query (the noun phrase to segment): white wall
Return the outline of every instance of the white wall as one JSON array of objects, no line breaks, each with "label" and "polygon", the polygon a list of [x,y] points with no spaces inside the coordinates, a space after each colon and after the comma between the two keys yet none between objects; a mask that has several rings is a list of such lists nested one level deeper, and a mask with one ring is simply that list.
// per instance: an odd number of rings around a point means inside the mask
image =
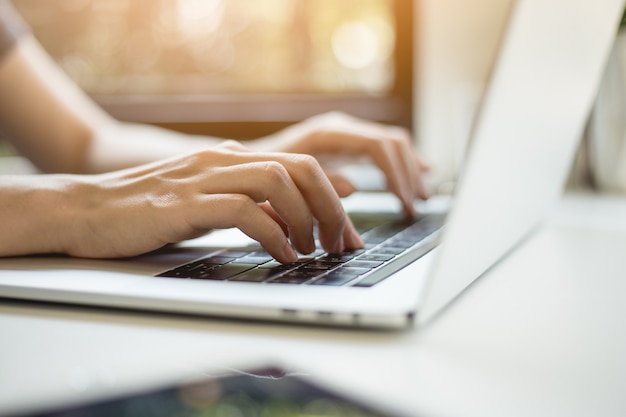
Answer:
[{"label": "white wall", "polygon": [[416,32],[417,40],[416,69],[417,73],[415,97],[416,101],[416,133],[420,150],[435,167],[430,180],[437,187],[455,178],[459,159],[463,154],[468,133],[476,106],[486,82],[513,0],[415,0],[416,4]]}]

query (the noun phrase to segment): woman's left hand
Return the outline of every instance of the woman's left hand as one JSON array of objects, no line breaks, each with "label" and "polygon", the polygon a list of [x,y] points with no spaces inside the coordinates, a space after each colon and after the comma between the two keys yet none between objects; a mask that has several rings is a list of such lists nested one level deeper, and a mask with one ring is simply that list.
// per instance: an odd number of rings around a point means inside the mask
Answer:
[{"label": "woman's left hand", "polygon": [[[398,197],[402,203],[405,213],[410,216],[414,215],[413,203],[415,198],[429,198],[422,176],[430,169],[428,165],[412,146],[411,136],[407,130],[400,127],[384,125],[368,121],[337,112],[332,112],[312,117],[272,135],[249,144],[254,149],[306,154],[318,157],[355,157],[364,156],[370,158],[385,176],[388,189]],[[327,173],[339,196],[346,196],[355,190],[354,186],[345,178],[333,173]]]}]

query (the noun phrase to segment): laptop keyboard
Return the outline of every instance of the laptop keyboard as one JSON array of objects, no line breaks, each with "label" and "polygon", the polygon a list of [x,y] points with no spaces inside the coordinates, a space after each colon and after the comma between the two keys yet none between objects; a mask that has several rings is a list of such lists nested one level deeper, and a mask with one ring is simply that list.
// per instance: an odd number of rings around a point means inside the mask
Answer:
[{"label": "laptop keyboard", "polygon": [[[386,278],[388,274],[374,273],[380,269],[398,262],[408,249],[414,247],[416,243],[423,242],[443,225],[443,215],[427,215],[414,220],[389,219],[355,216],[352,220],[365,242],[364,249],[332,254],[319,250],[290,264],[282,264],[276,261],[265,251],[257,250],[226,249],[159,274],[156,277],[278,284],[314,285],[371,287]],[[422,255],[432,248],[436,242],[429,239],[417,256],[412,257],[411,261]]]}]

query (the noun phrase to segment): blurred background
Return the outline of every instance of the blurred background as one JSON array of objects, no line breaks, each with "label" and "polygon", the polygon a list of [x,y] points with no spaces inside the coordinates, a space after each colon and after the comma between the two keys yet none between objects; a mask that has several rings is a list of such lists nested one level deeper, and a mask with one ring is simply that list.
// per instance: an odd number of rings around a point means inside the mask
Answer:
[{"label": "blurred background", "polygon": [[322,111],[341,110],[372,119],[411,126],[411,89],[412,41],[411,30],[412,0],[123,0],[14,0],[15,5],[31,27],[35,35],[62,68],[86,91],[115,116],[121,119],[161,124],[178,130],[240,138],[257,136]]},{"label": "blurred background", "polygon": [[285,93],[355,93],[384,94],[390,91],[394,79],[395,18],[391,0],[69,0],[14,0],[17,7],[30,24],[38,38],[67,72],[87,91],[94,95],[145,94]]},{"label": "blurred background", "polygon": [[318,113],[335,110],[386,123],[403,125],[415,133],[416,144],[435,168],[429,181],[442,192],[448,191],[458,174],[474,117],[488,78],[513,0],[45,0],[12,0],[35,34],[59,65],[105,109],[120,119],[154,124],[181,131],[239,139],[256,138]]}]

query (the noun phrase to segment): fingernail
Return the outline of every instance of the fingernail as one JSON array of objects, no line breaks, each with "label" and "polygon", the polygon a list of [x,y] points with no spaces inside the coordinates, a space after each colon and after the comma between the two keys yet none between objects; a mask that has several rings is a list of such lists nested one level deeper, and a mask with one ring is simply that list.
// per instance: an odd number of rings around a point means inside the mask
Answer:
[{"label": "fingernail", "polygon": [[286,242],[286,243],[283,249],[283,253],[285,258],[288,262],[293,262],[297,261],[298,257],[297,253],[296,252],[289,242]]}]

